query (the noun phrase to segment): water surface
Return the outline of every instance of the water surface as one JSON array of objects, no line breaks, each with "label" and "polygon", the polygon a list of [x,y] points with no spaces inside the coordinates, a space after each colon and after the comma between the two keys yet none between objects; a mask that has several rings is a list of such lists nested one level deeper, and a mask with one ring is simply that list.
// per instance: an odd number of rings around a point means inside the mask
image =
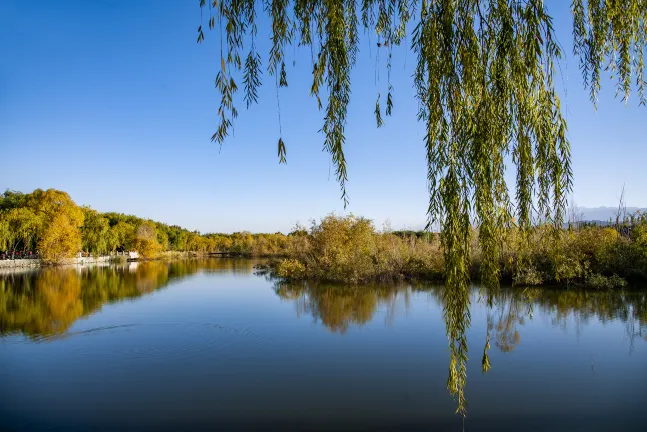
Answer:
[{"label": "water surface", "polygon": [[[456,430],[646,430],[647,422],[647,295],[643,292],[611,293],[537,289],[501,289],[490,305],[476,287],[470,294],[470,324],[464,335],[467,343],[466,418],[455,414],[458,405],[447,390],[449,357],[443,287],[411,284],[348,287],[322,284],[280,284],[254,272],[252,260],[212,259],[123,266],[34,270],[0,274],[0,426],[9,431],[56,430],[66,431],[129,430]],[[490,369],[483,373],[483,356],[487,341]]]}]

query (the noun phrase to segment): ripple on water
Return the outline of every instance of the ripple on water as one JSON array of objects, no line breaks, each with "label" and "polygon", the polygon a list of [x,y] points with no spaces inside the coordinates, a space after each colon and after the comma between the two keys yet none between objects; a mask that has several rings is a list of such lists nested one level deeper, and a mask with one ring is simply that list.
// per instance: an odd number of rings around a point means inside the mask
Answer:
[{"label": "ripple on water", "polygon": [[240,350],[259,349],[267,347],[270,342],[267,337],[261,335],[250,328],[237,328],[216,323],[200,322],[149,322],[100,327],[51,335],[43,335],[29,339],[11,336],[3,339],[4,344],[51,344],[52,348],[76,355],[99,355],[116,360],[135,360],[194,355],[206,351],[220,351],[232,354]]}]

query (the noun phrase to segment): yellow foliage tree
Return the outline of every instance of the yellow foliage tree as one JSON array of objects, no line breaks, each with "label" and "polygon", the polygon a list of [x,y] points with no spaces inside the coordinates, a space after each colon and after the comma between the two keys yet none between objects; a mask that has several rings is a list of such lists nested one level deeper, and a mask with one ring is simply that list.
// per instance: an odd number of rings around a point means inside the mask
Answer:
[{"label": "yellow foliage tree", "polygon": [[82,210],[70,197],[66,192],[51,189],[45,190],[37,189],[27,197],[27,207],[31,208],[36,215],[39,225],[37,236],[42,237],[56,217],[62,214],[67,217],[72,226],[79,228],[84,225],[84,214]]},{"label": "yellow foliage tree", "polygon": [[134,234],[133,246],[143,257],[148,258],[154,257],[157,253],[161,251],[161,246],[157,240],[156,230],[154,224],[150,222],[142,222],[137,228]]},{"label": "yellow foliage tree", "polygon": [[40,241],[38,246],[43,259],[50,262],[60,262],[62,259],[71,257],[79,251],[81,247],[81,235],[77,225],[71,221],[69,217],[65,214],[61,213],[56,215],[46,229],[43,236]]}]

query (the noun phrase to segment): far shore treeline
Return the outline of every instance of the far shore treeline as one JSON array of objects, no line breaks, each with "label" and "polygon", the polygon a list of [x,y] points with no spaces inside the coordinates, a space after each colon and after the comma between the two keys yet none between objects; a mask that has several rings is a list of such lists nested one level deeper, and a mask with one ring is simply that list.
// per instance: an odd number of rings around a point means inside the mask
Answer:
[{"label": "far shore treeline", "polygon": [[[437,234],[428,232],[376,230],[371,220],[360,217],[328,215],[308,228],[297,226],[290,233],[254,234],[246,231],[229,234],[203,234],[176,226],[120,213],[101,213],[85,206],[77,206],[67,193],[53,189],[45,190],[38,189],[29,194],[11,191],[0,194],[0,253],[9,254],[33,250],[46,262],[56,263],[82,252],[100,255],[136,249],[144,258],[155,258],[166,252],[226,253],[239,255],[272,258],[266,270],[274,276],[287,281],[311,280],[358,283],[404,279],[441,280],[445,278],[445,255]],[[529,230],[523,230],[513,224],[506,231],[500,248],[498,272],[503,282],[521,285],[576,285],[594,288],[621,288],[628,285],[643,286],[647,281],[647,215],[635,214],[623,218],[608,226],[582,223],[572,224],[562,230],[550,225],[538,225]],[[469,274],[476,283],[480,280],[482,256],[477,240],[479,232],[471,230]]]},{"label": "far shore treeline", "polygon": [[114,212],[101,213],[86,206],[78,206],[66,192],[53,189],[43,190],[37,189],[29,194],[8,190],[0,195],[0,253],[10,254],[32,251],[47,261],[54,262],[74,256],[80,251],[96,255],[104,255],[119,251],[137,250],[143,257],[152,258],[165,251],[191,252],[227,252],[244,255],[280,255],[285,249],[286,235],[281,233],[271,234],[252,234],[246,231],[232,234],[203,234],[174,225]]}]

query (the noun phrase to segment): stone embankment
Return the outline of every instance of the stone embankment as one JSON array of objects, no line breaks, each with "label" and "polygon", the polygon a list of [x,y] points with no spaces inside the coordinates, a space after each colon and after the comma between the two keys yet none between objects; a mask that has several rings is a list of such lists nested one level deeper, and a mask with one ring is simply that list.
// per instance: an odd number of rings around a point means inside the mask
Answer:
[{"label": "stone embankment", "polygon": [[[0,268],[15,268],[36,267],[40,267],[43,262],[39,259],[8,259],[4,260],[0,260]],[[77,265],[90,264],[107,263],[115,257],[107,256],[101,256],[97,257],[79,257],[66,259],[59,263],[65,265]]]}]

